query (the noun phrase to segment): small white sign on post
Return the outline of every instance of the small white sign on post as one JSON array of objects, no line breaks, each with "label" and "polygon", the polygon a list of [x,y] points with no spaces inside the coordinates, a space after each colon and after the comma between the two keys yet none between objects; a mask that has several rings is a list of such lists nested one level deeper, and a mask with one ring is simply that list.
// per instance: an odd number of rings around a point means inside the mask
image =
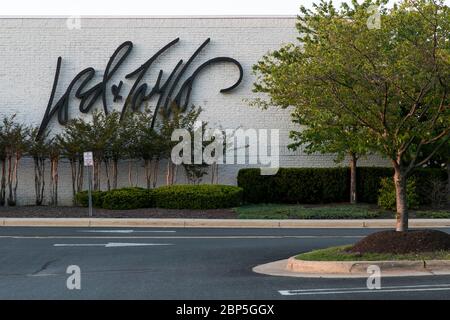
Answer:
[{"label": "small white sign on post", "polygon": [[88,166],[86,167],[92,166],[94,165],[93,160],[93,153],[91,152],[85,152],[83,153],[84,159],[84,166]]},{"label": "small white sign on post", "polygon": [[93,157],[93,152],[84,152],[83,154],[84,166],[87,167],[88,175],[88,201],[89,213],[89,217],[93,217],[92,200],[92,173],[91,171],[94,164]]}]

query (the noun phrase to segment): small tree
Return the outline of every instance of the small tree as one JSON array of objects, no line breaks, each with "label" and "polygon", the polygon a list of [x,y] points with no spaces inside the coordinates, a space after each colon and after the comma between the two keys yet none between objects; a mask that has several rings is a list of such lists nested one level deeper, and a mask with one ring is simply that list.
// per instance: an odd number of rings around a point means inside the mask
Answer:
[{"label": "small tree", "polygon": [[7,162],[6,158],[7,158],[6,152],[7,142],[5,127],[4,125],[5,119],[3,119],[3,120],[0,124],[0,156],[1,168],[0,189],[0,205],[3,206],[6,204],[6,166]]},{"label": "small tree", "polygon": [[48,154],[50,162],[50,188],[51,192],[50,199],[50,204],[54,206],[58,206],[58,183],[59,179],[58,168],[60,157],[62,150],[61,146],[59,142],[60,140],[58,135],[49,140],[48,145]]},{"label": "small tree", "polygon": [[63,132],[55,138],[61,149],[61,156],[69,161],[71,168],[72,190],[74,202],[76,193],[82,191],[83,185],[83,175],[84,171],[83,162],[83,152],[85,149],[86,142],[83,135],[85,125],[83,121],[79,119],[72,119],[66,126]]},{"label": "small tree", "polygon": [[[195,159],[194,152],[197,150],[201,150],[203,156],[203,153],[207,144],[207,141],[203,141],[203,139],[207,125],[207,122],[201,122],[201,125],[196,127],[191,127],[189,131],[190,132],[191,140],[193,143],[191,143],[191,163],[183,163],[182,165],[185,171],[186,176],[189,183],[194,184],[198,184],[202,181],[204,174],[206,176],[209,166],[202,158],[202,163],[194,163]],[[195,135],[202,135],[202,140],[200,141],[192,140]]]},{"label": "small tree", "polygon": [[154,127],[151,126],[153,116],[150,109],[146,108],[143,112],[136,112],[134,116],[136,120],[136,130],[135,151],[137,156],[144,161],[144,166],[147,188],[149,189],[155,186],[158,172],[157,170],[160,155],[161,141],[159,134]]},{"label": "small tree", "polygon": [[202,111],[201,107],[192,106],[190,110],[186,111],[182,110],[176,105],[172,103],[170,112],[166,112],[161,108],[161,116],[162,120],[158,127],[159,134],[163,143],[161,150],[161,155],[167,159],[166,185],[171,185],[174,183],[177,171],[177,167],[171,160],[171,154],[172,148],[178,143],[175,141],[171,141],[172,132],[176,129],[185,129],[192,133],[195,129],[195,124],[199,116]]},{"label": "small tree", "polygon": [[119,160],[123,158],[125,153],[123,148],[126,142],[124,139],[127,136],[123,134],[126,129],[126,121],[122,123],[120,121],[120,114],[115,111],[107,115],[107,127],[109,127],[110,135],[109,139],[107,143],[106,150],[104,157],[105,168],[107,179],[107,186],[108,190],[113,189],[117,189],[118,175],[118,164]]},{"label": "small tree", "polygon": [[[296,109],[312,108],[330,113],[336,117],[342,116],[344,120],[351,119],[370,133],[366,137],[368,147],[390,159],[394,170],[394,180],[396,192],[397,220],[396,231],[408,231],[408,214],[406,198],[406,186],[408,177],[414,169],[425,164],[450,138],[449,84],[450,80],[450,9],[440,1],[436,3],[431,0],[406,1],[389,9],[383,8],[384,1],[367,0],[360,4],[355,1],[350,5],[344,4],[339,11],[331,3],[322,2],[311,10],[302,7],[297,26],[300,34],[299,39],[302,45],[288,45],[262,59],[268,66],[258,78],[255,90],[269,94],[271,100],[265,103],[276,105],[291,105]],[[367,9],[374,5],[380,5],[380,27],[367,28],[373,11]],[[433,149],[424,155],[426,145],[434,145]],[[290,59],[279,59],[284,55]]]},{"label": "small tree", "polygon": [[322,153],[332,153],[336,155],[336,162],[342,162],[347,155],[349,157],[350,177],[350,203],[355,204],[357,201],[357,179],[356,172],[358,159],[368,152],[367,138],[364,138],[370,133],[363,127],[362,127],[351,118],[343,119],[344,115],[336,115],[325,110],[317,110],[313,108],[298,108],[292,114],[293,122],[308,126],[300,131],[291,131],[290,136],[295,142],[289,145],[289,148],[295,150],[306,144],[304,151],[309,154],[317,152]]},{"label": "small tree", "polygon": [[44,201],[45,187],[45,165],[46,161],[49,157],[49,152],[48,133],[45,133],[38,135],[39,127],[34,127],[31,131],[29,142],[28,153],[33,159],[34,163],[35,185],[35,205],[42,205]]},{"label": "small tree", "polygon": [[8,189],[7,200],[7,204],[11,206],[17,205],[18,170],[19,162],[27,148],[28,141],[29,129],[23,125],[16,122],[15,119],[15,115],[3,118],[2,131],[2,135],[5,158],[7,163],[7,175],[6,184]]}]

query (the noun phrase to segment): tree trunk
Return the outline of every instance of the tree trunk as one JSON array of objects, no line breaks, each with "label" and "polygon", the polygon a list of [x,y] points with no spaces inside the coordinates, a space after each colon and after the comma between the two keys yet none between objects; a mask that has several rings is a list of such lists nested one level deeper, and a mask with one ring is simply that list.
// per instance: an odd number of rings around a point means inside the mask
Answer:
[{"label": "tree trunk", "polygon": [[113,159],[113,165],[112,174],[113,178],[112,187],[113,189],[117,189],[118,175],[118,159]]},{"label": "tree trunk", "polygon": [[135,159],[135,182],[134,187],[137,187],[139,183],[139,161],[136,161]]},{"label": "tree trunk", "polygon": [[396,195],[396,231],[408,231],[408,218],[407,197],[406,187],[407,183],[407,178],[401,167],[397,164],[394,164],[394,180]]},{"label": "tree trunk", "polygon": [[51,169],[50,167],[51,175],[50,185],[51,191],[51,205],[56,206],[58,205],[58,164],[59,160],[58,157],[53,157],[50,159],[51,163]]},{"label": "tree trunk", "polygon": [[172,163],[169,158],[167,161],[167,166],[166,181],[166,185],[172,185],[173,183],[173,170],[174,168]]},{"label": "tree trunk", "polygon": [[172,172],[172,176],[171,185],[176,184],[177,180],[177,177],[178,165],[173,164],[172,167],[173,167]]},{"label": "tree trunk", "polygon": [[15,158],[14,165],[14,172],[13,177],[14,181],[13,196],[13,202],[15,206],[17,203],[17,197],[18,179],[18,167],[20,159],[20,155],[18,154],[17,153]]},{"label": "tree trunk", "polygon": [[94,181],[93,190],[95,191],[99,191],[100,189],[100,177],[101,171],[100,173],[101,165],[101,157],[96,157],[94,160],[93,173],[93,177]]},{"label": "tree trunk", "polygon": [[35,182],[35,191],[36,197],[35,201],[36,205],[42,205],[44,200],[45,182],[45,159],[41,157],[35,155],[34,160]]},{"label": "tree trunk", "polygon": [[83,185],[84,179],[83,174],[84,176],[84,164],[81,157],[78,160],[78,165],[77,182],[77,192],[81,192],[83,189]]},{"label": "tree trunk", "polygon": [[152,174],[151,165],[152,163],[150,159],[144,159],[144,166],[145,170],[146,180],[147,189],[150,189],[151,187]]},{"label": "tree trunk", "polygon": [[211,184],[217,184],[218,176],[218,165],[215,161],[210,167],[211,167]]},{"label": "tree trunk", "polygon": [[72,186],[73,198],[75,202],[75,197],[77,189],[77,171],[76,166],[77,164],[75,159],[69,159],[70,164],[71,168]]},{"label": "tree trunk", "polygon": [[1,160],[2,164],[2,172],[0,190],[0,204],[1,206],[5,205],[6,201],[6,158]]},{"label": "tree trunk", "polygon": [[158,158],[154,160],[153,173],[153,187],[154,189],[157,185],[159,173],[159,162],[160,160]]},{"label": "tree trunk", "polygon": [[105,170],[107,185],[107,190],[110,191],[111,189],[110,172],[110,159],[106,158],[104,158]]},{"label": "tree trunk", "polygon": [[132,179],[132,160],[128,160],[128,177],[129,187],[132,187],[133,186]]},{"label": "tree trunk", "polygon": [[356,188],[357,180],[357,172],[356,174],[357,167],[357,158],[355,153],[351,153],[350,156],[351,156],[350,163],[350,173],[351,177],[350,182],[350,203],[352,204],[356,204],[357,202],[357,186]]},{"label": "tree trunk", "polygon": [[10,205],[12,204],[10,202],[13,196],[12,193],[12,157],[10,154],[7,159],[8,163],[8,176],[7,180],[8,190],[7,204]]},{"label": "tree trunk", "polygon": [[446,167],[447,171],[447,204],[450,205],[450,159],[447,159]]}]

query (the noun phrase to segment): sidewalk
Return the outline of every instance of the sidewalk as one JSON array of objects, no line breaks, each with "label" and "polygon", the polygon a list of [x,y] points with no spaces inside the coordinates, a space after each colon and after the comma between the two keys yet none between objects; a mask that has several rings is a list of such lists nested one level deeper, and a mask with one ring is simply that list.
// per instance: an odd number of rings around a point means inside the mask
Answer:
[{"label": "sidewalk", "polygon": [[[0,218],[0,226],[9,227],[15,226],[32,227],[160,227],[183,228],[187,227],[212,228],[394,228],[395,224],[395,219],[369,219],[347,220],[269,220],[247,219],[191,219],[173,218],[169,219],[151,218],[144,219],[142,218]],[[429,228],[450,227],[450,219],[409,219],[409,225],[413,228]]]}]

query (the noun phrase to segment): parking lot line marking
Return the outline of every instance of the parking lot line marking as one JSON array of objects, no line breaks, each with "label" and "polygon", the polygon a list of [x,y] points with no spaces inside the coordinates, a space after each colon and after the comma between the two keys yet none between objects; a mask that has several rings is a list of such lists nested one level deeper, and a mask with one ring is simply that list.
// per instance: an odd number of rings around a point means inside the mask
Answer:
[{"label": "parking lot line marking", "polygon": [[334,294],[357,293],[366,293],[371,292],[375,293],[380,292],[404,292],[427,291],[439,291],[450,290],[450,284],[430,284],[428,285],[421,285],[399,286],[391,286],[383,287],[380,289],[369,289],[365,287],[341,288],[317,289],[309,289],[287,290],[279,290],[278,292],[282,295],[286,296],[301,295],[319,295]]},{"label": "parking lot line marking", "polygon": [[322,238],[325,239],[348,238],[362,238],[365,236],[335,236],[331,235],[324,236],[320,235],[316,236],[292,236],[288,235],[282,236],[267,236],[263,235],[257,236],[34,236],[12,235],[5,235],[0,237],[0,239],[4,238],[21,239],[281,239],[285,238],[304,239]]},{"label": "parking lot line marking", "polygon": [[166,246],[171,245],[173,244],[159,243],[113,243],[109,242],[111,243],[101,244],[55,244],[52,246],[57,247],[79,247],[94,246],[107,247],[105,248],[112,247],[127,247],[148,246]]},{"label": "parking lot line marking", "polygon": [[77,232],[84,233],[122,233],[126,234],[133,233],[176,233],[176,231],[172,230],[137,230],[127,229],[125,230],[77,230]]}]

